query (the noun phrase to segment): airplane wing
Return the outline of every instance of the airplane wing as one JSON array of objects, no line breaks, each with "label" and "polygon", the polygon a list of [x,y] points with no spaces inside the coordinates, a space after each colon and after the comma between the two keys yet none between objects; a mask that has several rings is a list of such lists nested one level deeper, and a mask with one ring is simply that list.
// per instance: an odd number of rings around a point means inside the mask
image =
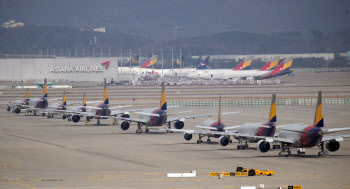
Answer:
[{"label": "airplane wing", "polygon": [[172,115],[184,113],[191,112],[193,112],[193,110],[189,110],[191,111],[185,111],[173,113],[167,113],[167,116]]},{"label": "airplane wing", "polygon": [[334,140],[339,141],[343,141],[345,137],[346,138],[350,137],[350,135],[339,135],[337,136],[323,136],[322,141],[322,142],[327,141]]},{"label": "airplane wing", "polygon": [[214,127],[202,126],[196,126],[196,127],[209,130],[216,130],[218,129]]},{"label": "airplane wing", "polygon": [[322,130],[324,134],[328,134],[342,131],[349,130],[350,130],[350,127],[346,127],[344,128],[338,128],[326,129],[322,129]]},{"label": "airplane wing", "polygon": [[110,115],[113,116],[120,114],[127,114],[130,112],[126,111],[122,111],[116,110],[114,111],[112,111]]},{"label": "airplane wing", "polygon": [[216,133],[215,131],[205,130],[192,130],[176,129],[170,129],[170,131],[177,132],[179,132],[191,134],[198,134],[207,135]]},{"label": "airplane wing", "polygon": [[[198,117],[210,117],[214,115],[217,115],[215,114],[203,114],[201,115],[185,116],[184,117],[170,118],[167,119],[167,122],[180,121],[184,121],[186,119],[192,119],[190,118],[194,119]],[[226,112],[224,113],[221,114],[228,114],[239,113],[241,112]]]},{"label": "airplane wing", "polygon": [[131,118],[117,117],[113,119],[127,120],[126,121],[134,122],[143,123],[147,123],[147,120],[145,119]]},{"label": "airplane wing", "polygon": [[240,127],[240,125],[236,126],[227,126],[223,129],[226,130],[230,130],[235,129]]},{"label": "airplane wing", "polygon": [[150,113],[146,112],[136,112],[134,113],[145,115],[152,116],[159,117],[159,114]]}]

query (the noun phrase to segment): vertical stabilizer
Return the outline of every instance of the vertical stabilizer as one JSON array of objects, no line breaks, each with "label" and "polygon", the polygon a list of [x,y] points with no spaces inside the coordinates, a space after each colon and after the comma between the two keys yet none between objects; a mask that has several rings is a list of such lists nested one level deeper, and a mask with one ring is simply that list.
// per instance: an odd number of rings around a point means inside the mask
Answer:
[{"label": "vertical stabilizer", "polygon": [[245,58],[241,63],[236,66],[233,70],[244,70],[249,69],[252,61],[253,56],[249,56]]},{"label": "vertical stabilizer", "polygon": [[210,56],[207,56],[196,68],[197,70],[202,69],[206,69],[207,66],[210,58]]},{"label": "vertical stabilizer", "polygon": [[221,122],[221,96],[220,94],[219,101],[219,106],[218,119],[218,123],[220,126]]},{"label": "vertical stabilizer", "polygon": [[64,91],[63,101],[62,105],[65,106],[66,106],[66,91]]},{"label": "vertical stabilizer", "polygon": [[29,88],[27,88],[26,98],[27,100],[30,96],[28,95],[30,95],[29,90]]},{"label": "vertical stabilizer", "polygon": [[319,90],[318,95],[317,104],[316,109],[314,121],[314,126],[319,127],[324,127],[324,122],[322,112],[322,92],[320,91]]},{"label": "vertical stabilizer", "polygon": [[165,89],[164,82],[162,82],[161,86],[162,84],[161,99],[160,104],[161,110],[167,110],[167,105],[165,97]]},{"label": "vertical stabilizer", "polygon": [[83,101],[82,106],[86,106],[86,101],[85,92],[83,96]]},{"label": "vertical stabilizer", "polygon": [[272,97],[271,101],[271,105],[269,117],[268,123],[272,122],[276,122],[277,121],[276,112],[276,94],[273,94]]},{"label": "vertical stabilizer", "polygon": [[107,88],[106,77],[104,80],[104,104],[109,104],[109,101],[107,92]]},{"label": "vertical stabilizer", "polygon": [[278,63],[280,59],[280,58],[281,57],[277,56],[272,59],[259,70],[260,71],[266,71],[274,69],[276,66],[277,68]]},{"label": "vertical stabilizer", "polygon": [[44,89],[43,100],[47,100],[48,95],[47,92],[47,80],[45,77],[44,82]]}]

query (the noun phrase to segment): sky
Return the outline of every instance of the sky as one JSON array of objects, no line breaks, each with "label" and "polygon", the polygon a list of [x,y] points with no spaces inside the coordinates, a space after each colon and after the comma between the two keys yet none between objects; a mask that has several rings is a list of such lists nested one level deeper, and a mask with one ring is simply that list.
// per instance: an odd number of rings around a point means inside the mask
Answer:
[{"label": "sky", "polygon": [[183,28],[177,29],[177,38],[183,38],[201,36],[223,32],[238,31],[254,33],[268,33],[286,31],[299,31],[306,33],[316,30],[329,34],[350,28],[350,1],[346,0],[291,0],[287,1],[279,0],[163,0],[69,0],[0,0],[0,22],[2,23],[11,19],[22,22],[26,25],[56,25],[88,30],[102,26],[106,28],[107,32],[131,34],[158,41],[174,40],[174,27],[179,26]]}]

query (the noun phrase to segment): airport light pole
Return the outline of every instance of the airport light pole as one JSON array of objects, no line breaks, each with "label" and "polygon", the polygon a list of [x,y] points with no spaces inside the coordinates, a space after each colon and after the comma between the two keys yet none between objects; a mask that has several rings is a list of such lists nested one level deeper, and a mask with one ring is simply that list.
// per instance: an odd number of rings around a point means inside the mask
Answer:
[{"label": "airport light pole", "polygon": [[60,54],[61,58],[63,55],[63,51],[64,50],[60,49]]},{"label": "airport light pole", "polygon": [[49,49],[48,48],[46,49],[47,55],[48,57],[48,53]]},{"label": "airport light pole", "polygon": [[109,57],[111,57],[111,49],[109,47],[108,51],[109,49]]},{"label": "airport light pole", "polygon": [[85,54],[85,49],[83,47],[82,51],[82,55],[84,58]]},{"label": "airport light pole", "polygon": [[102,57],[102,49],[101,47],[100,53],[101,59]]},{"label": "airport light pole", "polygon": [[162,59],[161,58],[162,68],[162,81],[164,81],[163,67],[163,49],[161,49],[161,53]]},{"label": "airport light pole", "polygon": [[[154,49],[152,49],[152,58],[154,54],[154,51],[153,53]],[[152,69],[154,69],[154,63],[152,66]]]},{"label": "airport light pole", "polygon": [[68,47],[68,57],[70,57],[70,49]]},{"label": "airport light pole", "polygon": [[123,64],[123,60],[122,49],[120,49],[121,59],[121,74],[122,72]]},{"label": "airport light pole", "polygon": [[131,71],[131,49],[129,49],[129,67]]},{"label": "airport light pole", "polygon": [[53,49],[53,55],[56,56],[55,53],[55,49]]},{"label": "airport light pole", "polygon": [[174,62],[173,57],[173,49],[171,49],[172,51],[172,72],[173,82],[175,82],[174,79],[174,69],[173,71],[174,67],[173,62]]},{"label": "airport light pole", "polygon": [[137,49],[139,50],[139,58],[140,72],[140,76],[141,74],[141,64],[140,66],[141,60],[141,49]]},{"label": "airport light pole", "polygon": [[77,59],[77,49],[75,49],[75,56]]}]

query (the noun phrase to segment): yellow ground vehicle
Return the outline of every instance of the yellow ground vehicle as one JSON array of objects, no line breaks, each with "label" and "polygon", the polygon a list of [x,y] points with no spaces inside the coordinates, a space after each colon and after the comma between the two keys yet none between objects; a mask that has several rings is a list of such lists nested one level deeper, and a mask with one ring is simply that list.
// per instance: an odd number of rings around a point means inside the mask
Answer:
[{"label": "yellow ground vehicle", "polygon": [[247,172],[248,174],[248,176],[262,175],[266,175],[269,176],[274,175],[274,171],[270,170],[264,170],[250,169],[246,169],[240,166],[237,166],[236,172]]}]

